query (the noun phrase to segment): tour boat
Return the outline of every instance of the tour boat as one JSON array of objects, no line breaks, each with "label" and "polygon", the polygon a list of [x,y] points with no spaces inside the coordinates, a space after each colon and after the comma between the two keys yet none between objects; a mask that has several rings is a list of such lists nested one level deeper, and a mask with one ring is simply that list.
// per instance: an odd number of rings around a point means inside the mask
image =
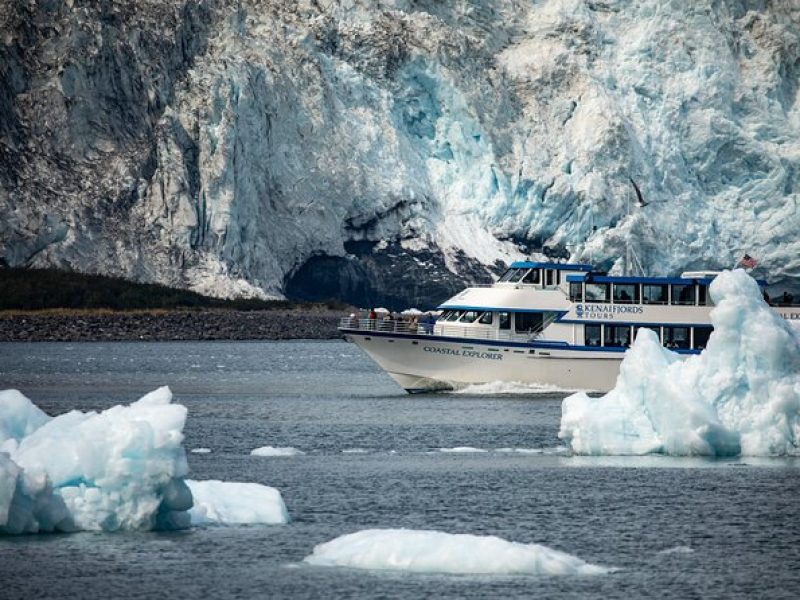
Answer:
[{"label": "tour boat", "polygon": [[[680,355],[696,354],[703,350],[712,331],[709,314],[713,304],[707,289],[717,271],[684,272],[680,277],[611,276],[594,270],[591,265],[542,262],[514,262],[495,284],[470,286],[440,305],[436,315],[396,319],[379,314],[367,319],[353,316],[343,319],[339,328],[346,339],[357,344],[403,388],[410,393],[463,387],[467,385],[500,381],[517,382],[568,389],[606,391],[614,387],[623,355],[641,328],[652,329],[664,345]],[[788,305],[774,307],[786,319],[800,319],[800,307]]]}]

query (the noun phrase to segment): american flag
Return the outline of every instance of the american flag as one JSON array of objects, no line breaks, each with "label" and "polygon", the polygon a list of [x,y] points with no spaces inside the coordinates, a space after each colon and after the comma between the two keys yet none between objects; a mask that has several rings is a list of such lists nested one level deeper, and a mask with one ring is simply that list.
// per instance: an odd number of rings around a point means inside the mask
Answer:
[{"label": "american flag", "polygon": [[748,269],[753,269],[758,265],[757,260],[752,257],[748,254],[744,254],[744,255],[739,262],[739,266]]}]

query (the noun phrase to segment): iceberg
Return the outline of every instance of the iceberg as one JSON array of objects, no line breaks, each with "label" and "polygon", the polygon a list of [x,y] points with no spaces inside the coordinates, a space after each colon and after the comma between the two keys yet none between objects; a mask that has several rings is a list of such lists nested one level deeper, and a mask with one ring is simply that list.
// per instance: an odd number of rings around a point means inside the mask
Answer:
[{"label": "iceberg", "polygon": [[593,455],[636,455],[656,453],[678,456],[775,456],[797,454],[800,449],[800,341],[793,328],[764,302],[758,284],[741,269],[721,273],[710,285],[710,294],[716,306],[710,313],[714,330],[704,351],[685,360],[660,345],[656,335],[648,330],[641,330],[631,349],[626,353],[615,388],[603,397],[591,398],[581,392],[563,400],[559,437],[567,442],[573,453]]},{"label": "iceberg", "polygon": [[331,566],[378,570],[405,571],[420,573],[518,575],[591,575],[608,573],[610,569],[587,563],[576,557],[541,545],[511,542],[498,537],[463,534],[452,534],[436,531],[397,529],[369,529],[346,535],[316,546],[312,554],[304,559],[306,563],[317,566]]},{"label": "iceberg", "polygon": [[281,495],[277,489],[256,483],[223,482],[214,480],[204,481],[186,480],[194,498],[194,505],[190,510],[191,525],[228,524],[284,524],[289,522],[289,515]]},{"label": "iceberg", "polygon": [[172,395],[168,387],[161,387],[128,406],[115,406],[100,413],[72,411],[51,419],[17,390],[0,391],[0,507],[0,533],[31,533],[42,531],[102,530],[106,531],[163,528],[172,529],[188,527],[192,496],[182,479],[188,470],[182,442],[186,411],[185,407],[171,403]]}]

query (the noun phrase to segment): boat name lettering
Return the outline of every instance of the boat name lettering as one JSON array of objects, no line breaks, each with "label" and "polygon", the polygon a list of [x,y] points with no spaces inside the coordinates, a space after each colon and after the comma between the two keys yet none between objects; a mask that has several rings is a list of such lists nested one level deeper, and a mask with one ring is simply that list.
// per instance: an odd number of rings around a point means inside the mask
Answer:
[{"label": "boat name lettering", "polygon": [[458,356],[469,358],[474,358],[490,360],[502,360],[503,356],[501,353],[485,352],[470,350],[464,350],[442,347],[423,346],[423,351],[428,352]]},{"label": "boat name lettering", "polygon": [[800,320],[800,312],[789,312],[791,313],[785,313],[781,315],[787,320]]},{"label": "boat name lettering", "polygon": [[576,304],[575,309],[576,317],[590,319],[614,319],[615,315],[626,314],[643,314],[644,310],[642,306],[628,305],[589,304]]}]

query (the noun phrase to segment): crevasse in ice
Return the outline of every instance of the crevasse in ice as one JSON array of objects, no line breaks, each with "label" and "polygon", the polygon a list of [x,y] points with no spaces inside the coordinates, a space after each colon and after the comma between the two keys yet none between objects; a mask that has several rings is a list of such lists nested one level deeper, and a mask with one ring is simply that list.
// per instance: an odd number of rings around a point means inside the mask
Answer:
[{"label": "crevasse in ice", "polygon": [[741,454],[764,456],[800,453],[800,340],[789,325],[764,302],[758,284],[741,269],[722,273],[710,285],[710,294],[716,305],[710,314],[714,330],[704,351],[685,360],[661,346],[653,332],[643,329],[623,360],[615,388],[603,397],[592,398],[581,392],[564,399],[559,437],[567,441],[575,454],[612,455],[660,453],[674,455],[736,456]]}]

